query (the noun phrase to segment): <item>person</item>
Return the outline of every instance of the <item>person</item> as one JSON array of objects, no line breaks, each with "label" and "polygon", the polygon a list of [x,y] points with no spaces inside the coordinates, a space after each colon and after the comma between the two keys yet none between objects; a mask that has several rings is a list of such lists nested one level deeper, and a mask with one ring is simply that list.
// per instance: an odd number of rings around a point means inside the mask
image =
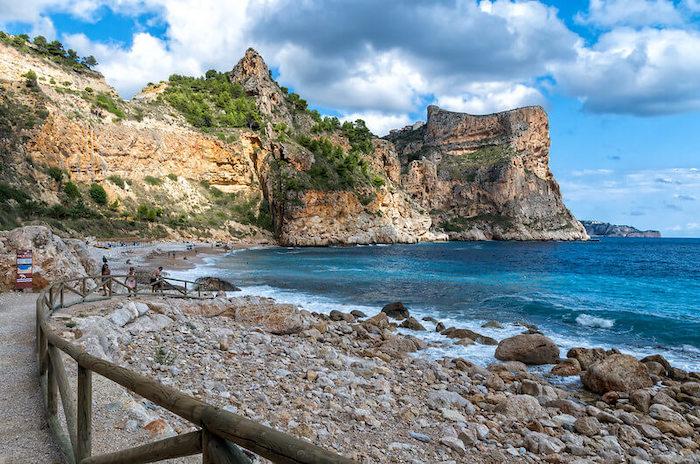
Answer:
[{"label": "person", "polygon": [[152,289],[153,294],[154,293],[158,290],[162,290],[162,275],[163,267],[158,267],[153,273],[150,280]]},{"label": "person", "polygon": [[127,277],[125,281],[125,284],[128,290],[129,296],[136,293],[137,280],[135,271],[134,267],[130,267],[129,270]]},{"label": "person", "polygon": [[111,271],[107,262],[104,262],[101,269],[102,281],[102,287],[103,295],[107,297],[108,290],[111,296],[111,279],[108,277],[111,275]]}]

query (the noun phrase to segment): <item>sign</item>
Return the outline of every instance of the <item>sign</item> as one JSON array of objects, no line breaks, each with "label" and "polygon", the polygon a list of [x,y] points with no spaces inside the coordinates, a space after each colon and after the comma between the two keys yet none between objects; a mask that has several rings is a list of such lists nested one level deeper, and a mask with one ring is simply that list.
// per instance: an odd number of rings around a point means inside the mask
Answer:
[{"label": "sign", "polygon": [[16,282],[16,289],[24,289],[26,288],[31,289],[33,280],[33,265],[32,250],[18,250],[16,256],[16,275],[17,273]]}]

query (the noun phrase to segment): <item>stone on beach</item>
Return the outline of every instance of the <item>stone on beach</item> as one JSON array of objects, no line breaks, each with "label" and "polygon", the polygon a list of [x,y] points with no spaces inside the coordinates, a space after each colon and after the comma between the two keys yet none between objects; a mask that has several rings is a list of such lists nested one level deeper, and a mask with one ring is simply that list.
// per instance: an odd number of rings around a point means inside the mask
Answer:
[{"label": "stone on beach", "polygon": [[553,364],[559,361],[559,349],[551,339],[539,334],[521,334],[503,340],[499,343],[495,353],[496,358],[503,361],[519,361],[529,365]]},{"label": "stone on beach", "polygon": [[393,319],[402,320],[408,318],[410,315],[409,311],[402,302],[394,302],[386,305],[382,308],[381,312],[386,314],[389,317]]},{"label": "stone on beach", "polygon": [[613,354],[589,366],[587,370],[581,374],[581,379],[584,386],[591,391],[602,394],[610,391],[627,392],[650,387],[654,384],[645,366],[633,357],[628,355],[620,354]]},{"label": "stone on beach", "polygon": [[443,330],[441,334],[454,339],[470,339],[477,343],[487,345],[495,345],[498,343],[495,339],[483,335],[468,329],[451,327],[450,328]]},{"label": "stone on beach", "polygon": [[416,331],[424,331],[426,330],[424,326],[413,317],[411,316],[410,316],[402,322],[399,326],[399,327],[408,329]]}]

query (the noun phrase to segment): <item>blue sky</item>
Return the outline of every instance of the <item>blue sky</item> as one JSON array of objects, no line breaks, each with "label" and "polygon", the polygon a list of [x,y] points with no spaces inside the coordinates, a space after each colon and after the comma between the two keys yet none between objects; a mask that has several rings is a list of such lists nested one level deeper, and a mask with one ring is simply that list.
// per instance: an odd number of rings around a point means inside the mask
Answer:
[{"label": "blue sky", "polygon": [[567,204],[577,217],[658,229],[667,236],[700,236],[700,0],[564,0],[560,1],[462,0],[383,1],[365,0],[343,1],[240,0],[232,3],[213,0],[50,0],[0,0],[0,27],[10,32],[57,38],[83,55],[96,55],[100,70],[125,98],[129,98],[147,83],[164,79],[171,73],[201,74],[208,69],[229,70],[250,45],[260,51],[282,84],[295,89],[322,112],[348,118],[363,117],[378,135],[425,117],[425,106],[432,103],[448,109],[478,114],[541,103],[549,113],[552,139],[551,164]]}]

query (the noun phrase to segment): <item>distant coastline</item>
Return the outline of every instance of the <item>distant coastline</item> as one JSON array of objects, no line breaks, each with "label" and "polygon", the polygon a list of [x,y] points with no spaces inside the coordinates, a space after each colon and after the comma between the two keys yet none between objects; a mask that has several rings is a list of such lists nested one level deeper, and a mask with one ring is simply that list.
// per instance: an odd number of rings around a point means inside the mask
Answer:
[{"label": "distant coastline", "polygon": [[617,225],[606,222],[587,220],[580,221],[590,236],[595,236],[633,238],[661,238],[661,233],[657,230],[641,230],[631,226],[625,225]]}]

